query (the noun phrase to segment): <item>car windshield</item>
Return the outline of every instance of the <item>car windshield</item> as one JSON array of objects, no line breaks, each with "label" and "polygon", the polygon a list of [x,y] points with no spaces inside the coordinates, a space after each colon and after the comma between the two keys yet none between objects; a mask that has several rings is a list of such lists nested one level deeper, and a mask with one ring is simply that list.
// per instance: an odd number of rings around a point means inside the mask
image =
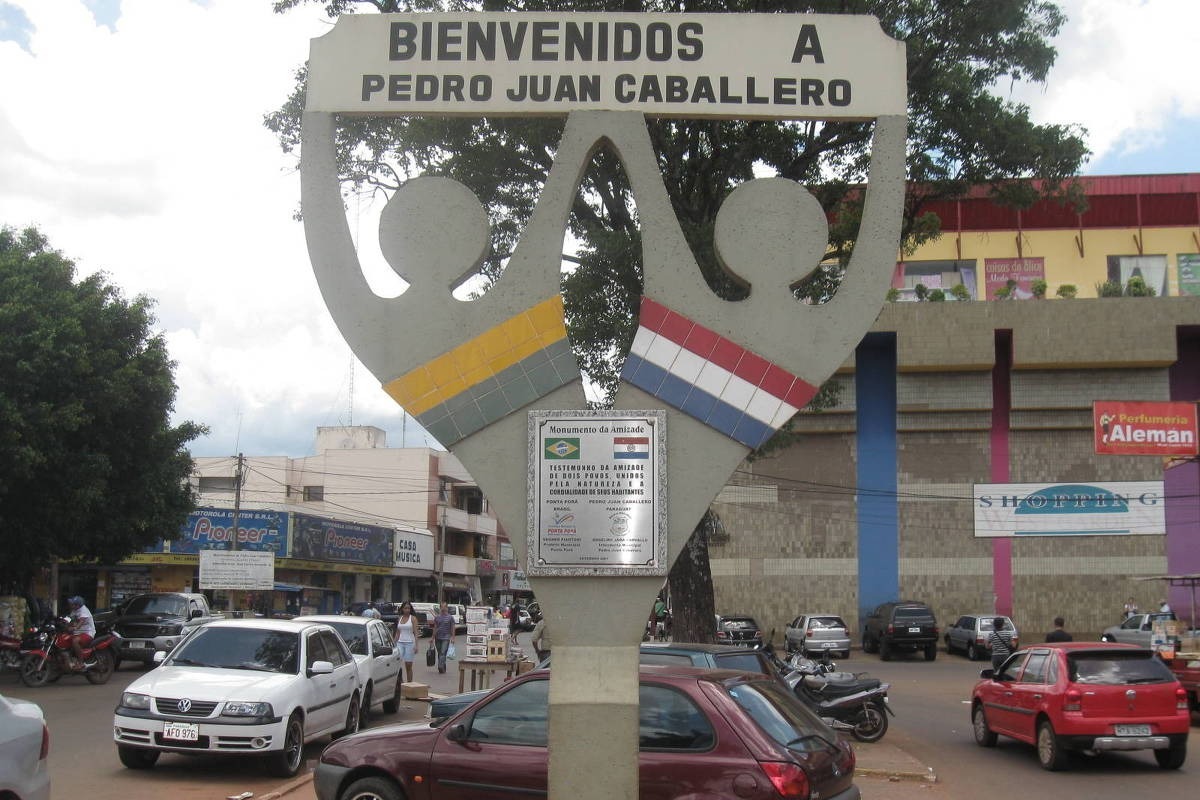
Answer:
[{"label": "car windshield", "polygon": [[[979,621],[979,629],[982,631],[990,631],[994,629],[994,618],[981,618]],[[1012,622],[1005,619],[1000,629],[1002,631],[1009,630],[1013,630]]]},{"label": "car windshield", "polygon": [[184,616],[186,612],[186,604],[181,598],[172,596],[144,596],[133,599],[128,605],[124,613],[130,615],[144,614],[178,616]]},{"label": "car windshield", "polygon": [[347,645],[352,654],[366,655],[368,651],[367,642],[368,633],[367,626],[359,623],[351,622],[333,621],[328,623],[334,629]]},{"label": "car windshield", "polygon": [[1166,665],[1153,655],[1143,652],[1130,652],[1126,653],[1113,652],[1109,653],[1087,653],[1069,656],[1070,681],[1083,684],[1121,685],[1130,684],[1172,682],[1174,677]]},{"label": "car windshield", "polygon": [[729,629],[749,629],[753,630],[759,628],[754,620],[750,618],[727,617],[722,619],[722,627]]},{"label": "car windshield", "polygon": [[800,704],[776,683],[767,681],[756,681],[752,683],[739,684],[728,688],[729,694],[766,734],[782,746],[798,752],[811,752],[836,749],[837,734],[811,712]]},{"label": "car windshield", "polygon": [[210,625],[201,628],[175,650],[165,663],[170,666],[228,668],[295,674],[298,670],[298,635],[292,632],[253,628],[217,627]]},{"label": "car windshield", "polygon": [[931,612],[927,609],[922,607],[896,607],[894,616],[897,618],[927,618],[931,616]]}]

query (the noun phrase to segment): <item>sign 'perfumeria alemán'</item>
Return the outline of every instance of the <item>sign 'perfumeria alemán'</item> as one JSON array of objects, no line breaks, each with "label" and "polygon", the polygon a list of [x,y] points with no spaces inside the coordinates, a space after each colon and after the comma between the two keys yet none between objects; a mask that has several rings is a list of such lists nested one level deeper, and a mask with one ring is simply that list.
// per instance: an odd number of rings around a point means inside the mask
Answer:
[{"label": "sign 'perfumeria alem\u00e1n'", "polygon": [[874,18],[844,15],[740,14],[461,13],[343,15],[331,32],[312,42],[306,110],[343,113],[547,115],[580,110],[635,110],[654,116],[698,117],[863,119],[905,113],[905,56],[902,44],[884,35]]},{"label": "sign 'perfumeria alem\u00e1n'", "polygon": [[532,575],[666,575],[665,485],[665,411],[584,411],[535,411],[529,413],[529,547],[528,572]]}]

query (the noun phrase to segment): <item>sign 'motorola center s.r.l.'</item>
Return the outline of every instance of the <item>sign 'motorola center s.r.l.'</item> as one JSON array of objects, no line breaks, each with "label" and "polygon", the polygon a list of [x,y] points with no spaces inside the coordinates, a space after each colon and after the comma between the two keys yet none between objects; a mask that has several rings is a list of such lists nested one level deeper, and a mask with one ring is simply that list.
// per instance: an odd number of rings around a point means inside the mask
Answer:
[{"label": "sign 'motorola center s.r.l.'", "polygon": [[[905,112],[903,55],[872,19],[863,17],[759,14],[500,14],[352,15],[341,18],[333,32],[314,41],[308,81],[307,109],[338,112],[538,115],[582,109],[633,110],[655,116],[755,118],[868,118]],[[862,46],[873,37],[879,46]]]}]

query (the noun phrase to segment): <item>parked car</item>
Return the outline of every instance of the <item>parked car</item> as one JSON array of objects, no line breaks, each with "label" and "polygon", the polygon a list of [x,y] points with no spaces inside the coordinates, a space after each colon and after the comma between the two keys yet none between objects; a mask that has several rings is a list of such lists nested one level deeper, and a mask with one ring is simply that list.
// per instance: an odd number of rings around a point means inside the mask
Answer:
[{"label": "parked car", "polygon": [[[752,800],[795,796],[794,787],[807,786],[810,796],[833,800],[850,800],[860,795],[852,780],[856,759],[849,745],[774,681],[758,675],[680,667],[642,667],[640,675],[639,739],[641,796],[665,799],[692,797],[736,797]],[[486,787],[488,795],[534,796],[547,792],[548,694],[549,672],[534,670],[507,683],[439,726],[417,723],[374,729],[327,746],[315,771],[314,783],[318,800],[347,800],[364,797],[459,797],[467,786]]]},{"label": "parked car", "polygon": [[961,651],[972,661],[990,657],[991,652],[990,635],[994,627],[994,620],[998,618],[1003,619],[1004,623],[999,632],[1001,637],[1009,643],[1010,652],[1017,649],[1019,645],[1019,635],[1015,625],[1009,617],[992,614],[961,615],[954,623],[947,627],[944,637],[947,653],[953,653],[957,650]]},{"label": "parked car", "polygon": [[829,614],[808,614],[798,616],[785,627],[785,648],[788,653],[799,652],[803,655],[830,653],[832,657],[850,658],[850,636],[846,625],[840,616]]},{"label": "parked car", "polygon": [[448,611],[455,617],[455,633],[462,633],[466,631],[466,607],[461,604],[448,603]]},{"label": "parked car", "polygon": [[[387,624],[390,630],[394,631],[397,622],[399,618],[399,604],[390,602],[380,601],[374,601],[375,607],[380,613],[382,621]],[[361,616],[363,611],[368,604],[365,600],[352,603],[347,610],[354,616]]]},{"label": "parked car", "polygon": [[716,627],[716,638],[718,644],[735,644],[757,649],[763,647],[763,635],[760,627],[753,617],[745,615],[716,615],[715,621]]},{"label": "parked car", "polygon": [[419,637],[431,637],[433,633],[433,620],[439,612],[439,603],[415,602],[411,604],[418,619],[418,633]]},{"label": "parked car", "polygon": [[289,620],[230,620],[210,623],[196,632],[168,656],[159,657],[159,666],[135,680],[123,693],[113,716],[113,734],[121,763],[132,770],[152,768],[162,752],[265,756],[272,775],[291,777],[301,769],[303,744],[328,734],[352,733],[359,728],[361,701],[357,664],[343,640],[329,625]]},{"label": "parked car", "polygon": [[[644,665],[687,666],[716,669],[725,669],[757,673],[774,677],[782,681],[765,653],[758,649],[749,649],[744,646],[678,642],[642,642],[639,651],[639,662]],[[454,715],[489,693],[491,688],[436,698],[430,703],[429,715],[434,721]],[[536,669],[548,669],[551,661],[548,657],[537,665]]]},{"label": "parked car", "polygon": [[934,613],[928,605],[914,601],[894,601],[878,605],[866,619],[862,639],[864,653],[878,652],[882,660],[889,661],[896,651],[923,651],[925,660],[931,661],[936,659],[938,643],[938,629]]},{"label": "parked car", "polygon": [[49,750],[49,733],[40,707],[34,703],[0,695],[0,797],[22,800],[50,800],[50,780],[47,758]]},{"label": "parked car", "polygon": [[1014,654],[996,671],[984,669],[972,693],[972,726],[977,744],[992,748],[1001,734],[1034,745],[1042,768],[1056,770],[1066,767],[1069,750],[1095,751],[1152,749],[1158,765],[1166,769],[1177,769],[1184,763],[1190,723],[1187,694],[1161,660],[1150,650],[1117,643],[1074,642],[1033,645]]},{"label": "parked car", "polygon": [[223,615],[210,609],[206,596],[200,593],[180,592],[153,592],[138,595],[124,604],[120,614],[111,622],[113,630],[121,637],[116,646],[114,669],[118,668],[123,660],[136,660],[148,666],[158,652],[167,653],[197,629],[223,617]]},{"label": "parked car", "polygon": [[1102,641],[1132,644],[1149,648],[1151,644],[1154,622],[1176,620],[1175,612],[1136,613],[1119,624],[1106,628],[1101,635]]},{"label": "parked car", "polygon": [[399,653],[395,650],[392,631],[384,621],[361,617],[328,615],[298,616],[295,621],[324,623],[333,628],[346,644],[358,667],[361,690],[361,712],[363,720],[368,717],[373,706],[379,705],[385,713],[395,713],[399,707],[402,662]]}]

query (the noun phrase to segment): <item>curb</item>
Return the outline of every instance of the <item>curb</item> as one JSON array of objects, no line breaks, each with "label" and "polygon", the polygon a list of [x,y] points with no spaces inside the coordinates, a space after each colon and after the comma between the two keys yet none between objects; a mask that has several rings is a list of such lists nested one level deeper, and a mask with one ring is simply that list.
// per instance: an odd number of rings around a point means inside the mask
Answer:
[{"label": "curb", "polygon": [[937,783],[938,779],[931,766],[924,772],[909,770],[892,770],[881,768],[866,768],[856,767],[854,774],[858,777],[882,778],[891,781],[908,781],[930,783]]},{"label": "curb", "polygon": [[262,795],[259,800],[277,800],[311,783],[313,779],[313,774],[311,771],[306,774],[272,791]]}]

